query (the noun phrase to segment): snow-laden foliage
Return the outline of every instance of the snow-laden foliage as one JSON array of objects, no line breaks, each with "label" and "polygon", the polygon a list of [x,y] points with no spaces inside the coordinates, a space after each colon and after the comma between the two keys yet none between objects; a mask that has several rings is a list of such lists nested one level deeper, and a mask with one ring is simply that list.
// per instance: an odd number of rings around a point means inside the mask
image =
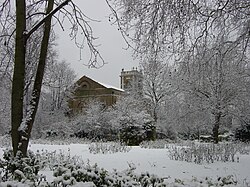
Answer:
[{"label": "snow-laden foliage", "polygon": [[102,142],[94,142],[96,143],[92,143],[89,145],[89,149],[90,153],[98,154],[99,153],[105,154],[109,153],[126,152],[130,151],[131,149],[131,147],[119,142],[106,142],[108,143]]},{"label": "snow-laden foliage", "polygon": [[168,148],[168,146],[170,142],[170,140],[163,139],[161,140],[149,141],[145,141],[141,142],[140,147],[144,148],[153,149],[161,149]]},{"label": "snow-laden foliage", "polygon": [[235,138],[238,140],[245,142],[250,142],[250,124],[244,124],[246,125],[242,125],[242,126],[237,128],[235,134]]},{"label": "snow-laden foliage", "polygon": [[124,143],[128,145],[138,145],[141,141],[149,139],[150,140],[155,139],[155,126],[151,117],[148,113],[143,106],[143,100],[130,95],[131,96],[125,96],[119,99],[115,106],[109,107],[104,107],[103,104],[95,100],[89,102],[87,106],[85,107],[85,111],[73,119],[71,121],[69,125],[75,132],[71,135],[81,138],[85,138],[90,139],[94,141],[119,141]]},{"label": "snow-laden foliage", "polygon": [[[203,177],[179,178],[180,177],[172,178],[169,176],[162,178],[148,172],[136,173],[136,163],[129,163],[129,167],[124,170],[108,170],[101,168],[96,164],[93,165],[89,162],[85,162],[79,157],[71,155],[71,150],[61,149],[57,151],[52,152],[45,150],[38,151],[34,153],[30,152],[27,158],[21,161],[11,162],[15,166],[19,167],[13,172],[12,167],[8,167],[8,181],[4,178],[7,168],[3,163],[6,163],[7,159],[10,158],[8,152],[5,153],[5,160],[0,161],[0,171],[1,175],[0,182],[1,187],[59,187],[73,186],[76,187],[106,187],[110,186],[117,187],[133,187],[131,186],[140,187],[185,187],[187,186],[192,187],[196,186],[203,187],[212,186],[239,187],[247,187],[250,185],[248,178],[243,181],[238,181],[237,176],[229,174],[215,177]],[[237,144],[241,151],[241,154],[249,149],[248,145],[244,144]],[[160,141],[157,146],[162,143],[162,147],[168,148],[171,144],[166,145],[166,142]],[[191,143],[186,143],[184,144],[179,144],[178,147],[190,147]],[[152,142],[147,142],[148,145],[153,144]]]},{"label": "snow-laden foliage", "polygon": [[39,179],[38,173],[41,168],[41,164],[40,161],[34,153],[29,151],[27,157],[23,157],[19,151],[17,155],[18,156],[14,157],[13,156],[13,151],[9,150],[5,150],[3,157],[3,160],[0,160],[0,166],[1,176],[0,174],[1,179],[0,181],[4,181],[13,180],[25,183],[30,183],[38,181]]},{"label": "snow-laden foliage", "polygon": [[155,125],[153,119],[145,109],[145,104],[141,98],[134,95],[130,95],[120,99],[115,106],[115,111],[114,109],[115,117],[112,121],[111,120],[113,126],[119,129],[120,140],[128,145],[139,145],[141,141],[148,140],[154,140],[155,138]]},{"label": "snow-laden foliage", "polygon": [[91,99],[85,108],[85,111],[73,119],[71,123],[73,128],[75,128],[74,132],[74,136],[78,137],[79,138],[85,138],[90,139],[96,141],[100,140],[107,141],[117,140],[117,129],[113,128],[110,124],[111,119],[114,117],[112,111],[113,110],[109,108],[105,108],[102,103],[96,100],[92,100]]},{"label": "snow-laden foliage", "polygon": [[[186,186],[191,187],[198,187],[217,186],[215,187],[224,186],[228,186],[232,187],[233,186],[237,186],[238,184],[237,180],[233,175],[229,175],[224,177],[219,177],[215,180],[209,177],[205,177],[204,179],[198,179],[195,177],[193,177],[191,181],[188,180],[176,179],[172,182],[167,183],[167,186],[170,187],[182,187]],[[248,186],[248,183],[247,183],[242,186]]]},{"label": "snow-laden foliage", "polygon": [[218,161],[227,162],[239,162],[239,154],[249,154],[250,151],[248,146],[241,144],[235,143],[229,142],[231,143],[212,144],[196,143],[192,143],[186,146],[181,146],[175,145],[169,146],[169,158],[173,160],[192,162],[197,163],[195,164],[209,163],[213,163]]},{"label": "snow-laden foliage", "polygon": [[151,132],[154,127],[151,120],[150,121],[150,116],[146,116],[148,115],[142,111],[143,112],[137,113],[133,113],[129,116],[122,116],[119,118],[120,128],[120,137],[122,141],[123,142],[124,142],[128,145],[139,145],[139,143],[146,139],[147,139],[147,132]]},{"label": "snow-laden foliage", "polygon": [[[27,155],[27,158],[11,157],[11,152],[7,150],[4,154],[4,160],[1,160],[0,164],[1,174],[0,186],[42,186],[44,187],[55,186],[59,187],[72,186],[83,184],[83,186],[87,185],[98,186],[114,186],[118,187],[133,186],[141,186],[145,187],[156,186],[164,186],[164,180],[148,173],[137,174],[133,171],[136,169],[132,166],[125,171],[119,172],[115,170],[113,172],[109,172],[103,168],[99,168],[96,164],[92,166],[88,163],[84,164],[80,159],[76,157],[71,157],[67,152],[66,154],[62,152],[58,153],[54,152],[50,153],[46,151],[40,153],[38,152],[35,154],[31,152]],[[54,178],[52,182],[46,181],[46,177],[42,175],[38,175],[39,170],[43,167],[47,167],[53,170],[53,174]]]},{"label": "snow-laden foliage", "polygon": [[128,186],[141,187],[145,187],[156,186],[161,187],[167,186],[164,184],[164,180],[154,175],[150,175],[149,173],[143,173],[139,175],[135,173],[133,167],[126,170],[122,172],[115,171],[109,172],[103,169],[100,169],[97,165],[91,166],[88,164],[80,166],[79,165],[65,164],[62,168],[62,166],[57,167],[54,171],[54,176],[56,177],[52,183],[53,184],[59,186],[64,186],[68,185],[68,186],[76,184],[78,182],[93,182],[97,186],[105,186],[124,187]]}]

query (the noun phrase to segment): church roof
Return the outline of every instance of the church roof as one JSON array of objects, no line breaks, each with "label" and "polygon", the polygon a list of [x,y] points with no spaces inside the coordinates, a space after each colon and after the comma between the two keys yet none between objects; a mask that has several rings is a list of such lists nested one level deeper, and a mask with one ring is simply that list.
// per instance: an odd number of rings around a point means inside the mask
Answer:
[{"label": "church roof", "polygon": [[91,80],[92,81],[93,81],[106,88],[111,89],[117,90],[123,92],[124,92],[124,90],[120,88],[115,87],[107,84],[102,83],[91,78],[89,78],[89,77],[84,75],[84,76],[81,77],[77,82],[81,80],[86,78]]}]

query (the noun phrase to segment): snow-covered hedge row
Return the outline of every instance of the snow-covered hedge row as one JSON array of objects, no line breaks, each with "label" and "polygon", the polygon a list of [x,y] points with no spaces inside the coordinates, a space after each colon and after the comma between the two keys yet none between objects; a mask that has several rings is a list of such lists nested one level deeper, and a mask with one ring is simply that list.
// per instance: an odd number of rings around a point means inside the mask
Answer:
[{"label": "snow-covered hedge row", "polygon": [[[79,159],[74,157],[72,158],[68,155],[64,153],[57,154],[44,152],[40,153],[39,152],[35,153],[29,152],[29,153],[27,158],[22,158],[18,155],[16,158],[12,157],[11,151],[5,151],[3,159],[4,160],[0,160],[0,186],[12,187],[17,186],[37,186],[42,187],[58,186],[56,187],[74,186],[78,185],[79,186],[110,186],[118,187],[127,186],[133,186],[137,187],[141,186],[145,187],[154,186],[166,186],[163,184],[164,180],[148,173],[138,175],[134,172],[135,168],[131,167],[126,170],[121,172],[117,171],[109,172],[107,170],[99,168],[97,165],[92,165],[83,163]],[[48,169],[53,170],[53,174],[54,178],[52,182],[46,180],[46,176],[42,175],[39,175],[39,170],[46,167]]]},{"label": "snow-covered hedge row", "polygon": [[119,142],[94,142],[90,144],[89,145],[89,149],[90,153],[96,154],[99,153],[104,154],[108,153],[125,152],[129,152],[131,149],[131,147]]},{"label": "snow-covered hedge row", "polygon": [[249,154],[249,146],[243,143],[222,143],[218,144],[206,143],[196,143],[194,142],[186,146],[180,146],[173,144],[174,145],[168,147],[169,149],[169,158],[173,160],[192,162],[196,163],[197,164],[201,164],[205,162],[208,163],[213,163],[217,161],[228,162],[239,162],[239,154]]},{"label": "snow-covered hedge row", "polygon": [[[135,173],[135,169],[132,163],[127,170],[121,171],[113,170],[115,171],[110,171],[100,168],[96,165],[91,165],[88,163],[83,163],[78,157],[71,157],[69,153],[59,152],[60,153],[43,151],[33,153],[29,152],[29,158],[13,158],[10,151],[5,151],[3,160],[0,160],[0,187],[64,187],[68,186],[79,187],[153,187],[165,187],[204,186],[226,186],[230,187],[237,186],[242,186],[246,187],[250,184],[248,180],[239,185],[235,177],[231,175],[229,176],[219,177],[216,179],[207,177],[202,179],[193,178],[191,179],[173,179],[170,177],[164,178],[160,178],[147,172],[139,174]],[[46,174],[46,172],[42,172],[39,170],[43,170],[50,171],[51,175]],[[53,177],[51,176],[53,172]]]},{"label": "snow-covered hedge row", "polygon": [[141,142],[140,147],[144,148],[153,149],[163,149],[168,148],[168,147],[171,142],[171,140],[165,139],[159,139],[161,140],[149,141],[145,141]]}]

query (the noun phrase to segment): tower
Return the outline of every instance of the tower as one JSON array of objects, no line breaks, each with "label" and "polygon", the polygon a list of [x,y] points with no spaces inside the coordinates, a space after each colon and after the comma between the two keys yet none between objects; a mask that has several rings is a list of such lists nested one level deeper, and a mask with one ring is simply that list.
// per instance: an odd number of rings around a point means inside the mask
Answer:
[{"label": "tower", "polygon": [[138,71],[137,68],[132,68],[132,70],[128,71],[124,71],[124,69],[123,68],[120,76],[121,78],[121,89],[125,90],[128,93],[138,93],[142,94],[143,90],[143,86],[142,82],[143,80],[143,76],[142,71]]}]

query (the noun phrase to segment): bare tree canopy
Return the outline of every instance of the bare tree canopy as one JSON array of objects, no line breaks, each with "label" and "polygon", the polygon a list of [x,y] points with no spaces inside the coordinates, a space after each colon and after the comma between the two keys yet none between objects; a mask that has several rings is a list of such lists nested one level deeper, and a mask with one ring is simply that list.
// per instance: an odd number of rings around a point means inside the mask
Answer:
[{"label": "bare tree canopy", "polygon": [[[113,12],[110,16],[110,23],[117,25],[128,46],[134,49],[135,56],[140,58],[142,62],[152,66],[156,65],[160,62],[175,65],[180,76],[180,91],[184,98],[188,92],[194,98],[201,101],[202,105],[213,117],[213,130],[214,142],[218,143],[219,128],[221,124],[221,118],[229,114],[230,109],[240,107],[235,105],[240,96],[244,91],[245,87],[239,87],[239,84],[245,85],[248,80],[249,73],[250,21],[250,0],[213,0],[209,1],[205,0],[185,0],[181,1],[171,0],[140,0],[136,1],[130,0],[106,0]],[[158,71],[153,71],[158,75]]]},{"label": "bare tree canopy", "polygon": [[[58,0],[54,2],[56,6],[52,12],[47,16],[44,10],[45,10],[47,1],[43,0],[36,1],[28,0],[26,2],[26,19],[27,24],[25,34],[27,40],[34,34],[51,15],[54,19],[53,20],[51,35],[55,35],[54,26],[58,25],[61,29],[65,30],[64,25],[65,22],[69,22],[71,26],[69,31],[69,36],[75,43],[78,48],[82,49],[86,46],[88,46],[90,50],[90,57],[88,65],[92,67],[98,67],[103,65],[104,61],[97,48],[99,46],[94,44],[97,38],[93,35],[93,31],[90,24],[91,21],[97,21],[90,18],[82,12],[80,8],[71,0]],[[0,31],[0,38],[1,46],[6,46],[2,50],[9,49],[12,57],[13,55],[13,47],[11,44],[13,45],[16,28],[15,25],[16,22],[15,17],[16,13],[15,9],[15,5],[9,0],[5,0],[0,6],[0,16],[1,20]],[[5,59],[1,56],[1,63]]]},{"label": "bare tree canopy", "polygon": [[249,47],[250,23],[249,17],[250,13],[250,0],[241,0],[237,1],[233,0],[214,0],[210,1],[202,0],[188,0],[184,1],[168,0],[141,0],[137,1],[129,0],[113,0],[108,2],[113,13],[110,17],[110,21],[114,24],[117,24],[123,36],[126,40],[129,46],[134,48],[136,54],[140,56],[147,57],[157,56],[161,58],[171,55],[175,55],[175,60],[178,60],[186,56],[186,52],[195,52],[196,47],[210,39],[219,32],[222,26],[230,29],[231,34],[229,40],[233,43],[242,44],[244,53]]}]

